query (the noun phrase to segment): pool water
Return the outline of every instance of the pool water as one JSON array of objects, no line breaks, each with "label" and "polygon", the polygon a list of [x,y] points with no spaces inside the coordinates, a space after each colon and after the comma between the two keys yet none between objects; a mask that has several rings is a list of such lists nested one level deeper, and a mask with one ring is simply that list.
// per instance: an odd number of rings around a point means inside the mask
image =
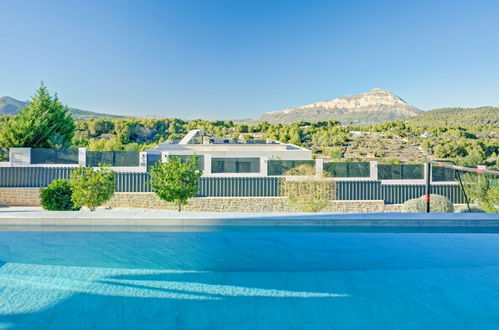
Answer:
[{"label": "pool water", "polygon": [[499,233],[354,232],[263,230],[247,231],[240,229],[208,232],[68,232],[0,231],[0,329],[341,329],[499,329]]}]

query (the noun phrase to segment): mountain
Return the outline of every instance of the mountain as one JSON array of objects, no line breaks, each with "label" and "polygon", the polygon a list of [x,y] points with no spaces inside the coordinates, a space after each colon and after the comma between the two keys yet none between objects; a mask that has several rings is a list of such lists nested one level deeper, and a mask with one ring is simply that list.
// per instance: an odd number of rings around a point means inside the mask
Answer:
[{"label": "mountain", "polygon": [[257,123],[263,121],[286,124],[297,121],[306,121],[335,120],[345,123],[353,122],[356,125],[367,125],[380,122],[394,120],[418,115],[422,111],[408,104],[402,99],[388,91],[376,88],[368,92],[355,95],[348,95],[327,101],[322,101],[311,104],[285,110],[267,113],[254,119],[242,120],[242,122],[249,123]]},{"label": "mountain", "polygon": [[26,103],[7,96],[3,97],[0,97],[0,115],[16,115],[20,109],[21,109],[26,106]]},{"label": "mountain", "polygon": [[[0,97],[0,115],[15,115],[23,108],[27,105],[27,102],[20,101],[8,96]],[[94,112],[73,108],[69,108],[69,110],[75,120],[105,119],[125,118],[123,116]]]},{"label": "mountain", "polygon": [[429,127],[434,126],[450,127],[455,126],[460,126],[464,127],[469,126],[473,126],[494,125],[499,126],[499,108],[495,107],[480,107],[478,108],[443,108],[426,111],[414,117],[408,118],[408,122],[415,126]]}]

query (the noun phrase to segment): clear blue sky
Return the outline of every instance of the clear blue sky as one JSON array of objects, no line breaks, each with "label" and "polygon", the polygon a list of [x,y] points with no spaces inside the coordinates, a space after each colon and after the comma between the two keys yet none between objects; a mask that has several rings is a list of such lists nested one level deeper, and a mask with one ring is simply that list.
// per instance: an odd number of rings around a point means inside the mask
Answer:
[{"label": "clear blue sky", "polygon": [[82,109],[128,115],[220,119],[247,118],[264,113],[365,91],[377,87],[389,90],[423,110],[447,106],[464,106],[499,105],[499,1],[422,0],[398,1],[237,1],[188,1],[102,1],[0,0],[0,94],[24,100],[31,96],[41,80],[68,105]]}]

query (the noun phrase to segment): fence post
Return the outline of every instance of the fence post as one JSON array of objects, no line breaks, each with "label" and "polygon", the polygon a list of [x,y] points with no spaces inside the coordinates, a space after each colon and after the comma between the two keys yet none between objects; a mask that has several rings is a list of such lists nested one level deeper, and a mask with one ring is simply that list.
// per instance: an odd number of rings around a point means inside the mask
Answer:
[{"label": "fence post", "polygon": [[78,162],[79,166],[81,166],[85,167],[87,162],[86,161],[86,153],[87,151],[85,147],[81,147],[79,148],[78,149]]},{"label": "fence post", "polygon": [[31,148],[10,148],[9,151],[9,158],[10,166],[17,167],[21,167],[30,166],[31,164]]},{"label": "fence post", "polygon": [[267,163],[268,157],[262,157],[264,156],[260,157],[260,175],[266,177],[268,176],[268,168]]},{"label": "fence post", "polygon": [[317,177],[321,177],[323,176],[324,168],[324,160],[322,159],[317,158],[316,160],[315,158],[315,165],[316,175]]},{"label": "fence post", "polygon": [[370,161],[370,180],[377,181],[378,179],[378,162],[376,161]]},{"label": "fence post", "polygon": [[212,160],[211,154],[204,154],[204,165],[203,176],[210,176],[212,173],[212,164],[211,160]]},{"label": "fence post", "polygon": [[429,162],[425,164],[426,168],[425,173],[425,178],[426,182],[425,189],[425,195],[426,209],[426,213],[430,213],[430,205],[431,185],[431,163]]},{"label": "fence post", "polygon": [[139,155],[139,167],[142,167],[147,168],[147,152],[140,152]]}]

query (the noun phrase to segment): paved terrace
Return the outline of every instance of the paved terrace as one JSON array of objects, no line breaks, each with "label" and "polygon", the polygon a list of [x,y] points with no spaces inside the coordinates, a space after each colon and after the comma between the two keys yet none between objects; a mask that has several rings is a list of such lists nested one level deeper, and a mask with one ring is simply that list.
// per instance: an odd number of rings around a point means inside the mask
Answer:
[{"label": "paved terrace", "polygon": [[476,213],[472,214],[462,213],[360,213],[356,214],[320,213],[241,213],[199,212],[182,212],[162,210],[124,209],[114,209],[110,210],[102,209],[92,212],[84,210],[75,212],[64,211],[44,211],[36,207],[9,207],[0,209],[0,230],[6,230],[24,227],[27,230],[42,227],[47,230],[53,227],[67,227],[67,230],[85,226],[89,230],[103,230],[103,227],[127,230],[137,230],[155,227],[163,227],[169,229],[188,227],[240,226],[353,226],[376,227],[400,226],[419,227],[494,227],[499,228],[499,214]]}]

